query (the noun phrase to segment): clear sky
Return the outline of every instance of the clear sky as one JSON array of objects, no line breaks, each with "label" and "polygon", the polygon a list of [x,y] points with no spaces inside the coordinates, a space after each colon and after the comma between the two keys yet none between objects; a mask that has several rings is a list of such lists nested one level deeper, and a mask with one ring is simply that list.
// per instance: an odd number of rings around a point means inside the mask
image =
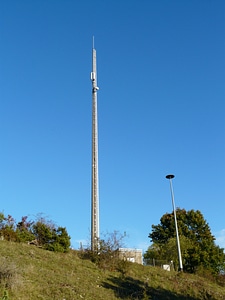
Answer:
[{"label": "clear sky", "polygon": [[161,0],[97,1],[47,0],[1,0],[0,5],[0,211],[11,215],[18,221],[27,214],[33,220],[38,213],[42,213],[58,225],[66,227],[71,237],[72,246],[78,249],[80,240],[86,245],[90,237],[91,191],[91,84],[92,38],[94,34],[97,53],[98,82],[99,150],[100,234],[117,230],[127,234],[125,246],[146,249],[150,243],[148,236],[152,224],[159,224],[162,215],[172,210],[169,182],[164,177],[169,173],[176,174],[173,183],[176,206],[188,210],[200,210],[209,224],[218,245],[225,248],[225,1],[221,0]]}]

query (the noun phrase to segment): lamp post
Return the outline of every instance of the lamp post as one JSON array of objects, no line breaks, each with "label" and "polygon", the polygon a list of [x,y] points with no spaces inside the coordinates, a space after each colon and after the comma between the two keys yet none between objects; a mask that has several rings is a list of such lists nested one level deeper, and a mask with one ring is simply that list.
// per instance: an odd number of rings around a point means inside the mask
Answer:
[{"label": "lamp post", "polygon": [[166,178],[169,179],[170,183],[170,187],[171,193],[172,201],[174,216],[175,225],[176,233],[177,247],[178,253],[179,265],[179,269],[177,270],[182,271],[183,271],[182,259],[181,254],[180,244],[179,237],[178,228],[177,224],[176,211],[174,197],[173,187],[172,184],[172,180],[175,176],[171,174],[169,175],[167,175]]}]

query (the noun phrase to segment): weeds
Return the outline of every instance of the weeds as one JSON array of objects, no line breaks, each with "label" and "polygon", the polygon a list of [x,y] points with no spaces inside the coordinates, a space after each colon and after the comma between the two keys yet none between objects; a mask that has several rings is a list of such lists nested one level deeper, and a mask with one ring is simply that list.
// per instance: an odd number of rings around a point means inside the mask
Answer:
[{"label": "weeds", "polygon": [[8,291],[6,290],[4,290],[3,295],[0,299],[1,300],[9,300]]},{"label": "weeds", "polygon": [[16,275],[16,269],[14,265],[14,264],[7,262],[6,259],[2,259],[2,261],[0,261],[0,286],[7,289],[12,287],[14,283],[15,273]]}]

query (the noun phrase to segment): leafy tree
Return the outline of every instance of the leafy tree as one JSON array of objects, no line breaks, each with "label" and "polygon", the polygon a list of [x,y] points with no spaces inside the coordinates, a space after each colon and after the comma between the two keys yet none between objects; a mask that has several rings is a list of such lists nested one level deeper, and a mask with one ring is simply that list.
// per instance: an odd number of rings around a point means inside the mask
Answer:
[{"label": "leafy tree", "polygon": [[57,228],[52,222],[48,222],[44,219],[43,218],[33,224],[32,229],[33,233],[36,238],[39,245],[46,249],[51,251],[66,252],[69,250],[70,244],[70,237],[67,232],[66,228],[60,227]]},{"label": "leafy tree", "polygon": [[[187,211],[184,209],[177,209],[176,213],[179,233],[182,256],[184,271],[195,273],[198,269],[203,267],[214,273],[218,273],[222,270],[225,270],[225,255],[222,248],[215,245],[215,239],[211,232],[208,224],[199,210],[195,211],[193,210]],[[152,231],[149,235],[149,237],[153,243],[148,249],[144,256],[146,260],[150,258],[173,260],[178,265],[177,258],[176,234],[173,213],[167,213],[162,216],[158,225],[152,225]]]}]

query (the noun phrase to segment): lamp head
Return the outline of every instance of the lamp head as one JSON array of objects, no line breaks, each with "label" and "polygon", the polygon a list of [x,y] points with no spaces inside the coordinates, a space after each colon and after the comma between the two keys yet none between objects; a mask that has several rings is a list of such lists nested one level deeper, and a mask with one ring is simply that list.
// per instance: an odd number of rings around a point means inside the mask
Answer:
[{"label": "lamp head", "polygon": [[165,177],[168,179],[173,179],[175,176],[171,174],[170,174]]}]

